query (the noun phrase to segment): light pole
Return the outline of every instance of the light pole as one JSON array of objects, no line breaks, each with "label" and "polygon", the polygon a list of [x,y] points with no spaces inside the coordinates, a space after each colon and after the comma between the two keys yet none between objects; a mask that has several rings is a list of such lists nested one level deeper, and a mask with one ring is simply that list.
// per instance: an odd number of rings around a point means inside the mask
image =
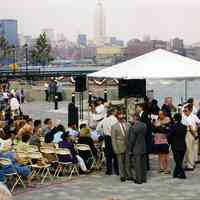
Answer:
[{"label": "light pole", "polygon": [[15,45],[13,45],[12,48],[12,54],[13,58],[12,56],[13,64],[13,68],[12,69],[15,74],[16,68],[15,64],[16,62],[16,52]]},{"label": "light pole", "polygon": [[28,44],[26,44],[24,46],[25,50],[25,54],[26,68],[26,77],[28,77]]}]

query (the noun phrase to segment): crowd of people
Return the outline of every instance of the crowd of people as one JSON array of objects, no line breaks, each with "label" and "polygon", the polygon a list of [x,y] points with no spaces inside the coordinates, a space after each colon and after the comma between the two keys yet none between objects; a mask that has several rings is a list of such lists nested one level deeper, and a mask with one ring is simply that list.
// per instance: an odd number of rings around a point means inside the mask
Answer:
[{"label": "crowd of people", "polygon": [[[147,173],[151,168],[149,159],[149,155],[153,153],[158,155],[159,173],[170,175],[173,169],[173,177],[178,178],[185,179],[186,177],[185,171],[193,171],[199,162],[199,139],[200,111],[195,104],[193,97],[183,104],[180,104],[176,107],[173,102],[171,97],[166,97],[164,103],[161,108],[158,105],[158,101],[154,99],[150,102],[146,98],[144,103],[136,104],[135,108],[135,112],[130,122],[125,122],[125,112],[116,109],[112,109],[109,115],[105,117],[105,109],[100,101],[93,110],[94,115],[96,118],[96,131],[102,133],[104,137],[105,146],[106,168],[106,174],[110,175],[114,173],[120,176],[121,181],[131,180],[139,184],[147,181]],[[172,167],[169,156],[172,151],[175,164],[174,170]]]},{"label": "crowd of people", "polygon": [[[173,178],[186,179],[186,170],[190,171],[194,170],[199,161],[199,137],[200,111],[196,106],[192,98],[182,105],[174,106],[171,97],[168,96],[160,109],[156,100],[149,102],[146,98],[144,103],[140,103],[136,104],[134,113],[130,122],[126,122],[126,116],[123,109],[116,107],[112,107],[104,102],[102,98],[97,98],[90,106],[90,114],[88,123],[81,123],[79,128],[74,124],[55,124],[54,119],[46,118],[43,122],[39,119],[34,120],[29,116],[24,114],[19,110],[20,106],[9,113],[1,115],[0,124],[0,158],[6,158],[12,160],[12,165],[0,165],[0,181],[4,182],[7,174],[12,172],[14,167],[20,175],[27,178],[27,186],[34,187],[32,182],[33,176],[30,163],[30,159],[26,159],[19,156],[20,152],[28,152],[35,146],[40,152],[42,148],[50,149],[54,148],[67,149],[71,152],[67,155],[59,155],[42,153],[44,158],[43,162],[50,164],[52,174],[56,169],[56,162],[68,163],[69,162],[77,165],[80,173],[87,174],[91,172],[94,168],[94,162],[105,161],[106,175],[110,175],[114,174],[119,175],[121,181],[133,181],[137,184],[141,184],[147,182],[147,175],[149,170],[151,170],[150,158],[150,154],[158,154],[159,173],[170,175],[173,169]],[[174,170],[170,164],[170,152],[172,152],[175,163]],[[79,151],[77,147],[80,144],[90,147],[85,151]],[[9,101],[11,107],[12,98],[17,99],[13,93]]]}]

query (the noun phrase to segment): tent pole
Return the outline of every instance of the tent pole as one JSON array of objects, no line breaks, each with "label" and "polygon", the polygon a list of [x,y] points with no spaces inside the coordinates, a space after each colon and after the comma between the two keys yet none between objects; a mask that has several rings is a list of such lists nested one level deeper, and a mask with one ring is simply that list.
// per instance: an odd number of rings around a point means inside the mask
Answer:
[{"label": "tent pole", "polygon": [[185,79],[184,83],[185,87],[185,101],[187,101],[188,96],[187,91],[188,87],[188,83],[186,79]]}]

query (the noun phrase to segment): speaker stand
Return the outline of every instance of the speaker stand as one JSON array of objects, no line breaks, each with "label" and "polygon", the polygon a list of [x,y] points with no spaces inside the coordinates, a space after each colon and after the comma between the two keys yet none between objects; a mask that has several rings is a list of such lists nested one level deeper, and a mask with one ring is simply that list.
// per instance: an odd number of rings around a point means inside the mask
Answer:
[{"label": "speaker stand", "polygon": [[80,120],[83,120],[84,118],[83,104],[83,92],[79,92],[79,112]]}]

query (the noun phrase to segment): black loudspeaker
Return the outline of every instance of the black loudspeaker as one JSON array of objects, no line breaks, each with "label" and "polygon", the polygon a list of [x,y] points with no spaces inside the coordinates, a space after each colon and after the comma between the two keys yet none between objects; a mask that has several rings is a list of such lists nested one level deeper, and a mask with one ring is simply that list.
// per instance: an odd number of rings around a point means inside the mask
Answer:
[{"label": "black loudspeaker", "polygon": [[70,103],[68,106],[68,124],[76,124],[77,128],[79,123],[78,109],[75,105],[74,103]]},{"label": "black loudspeaker", "polygon": [[87,86],[86,81],[87,83],[86,79],[86,75],[80,75],[82,76],[77,76],[75,79],[75,91],[78,92],[83,92],[87,90],[87,88],[86,84]]},{"label": "black loudspeaker", "polygon": [[144,79],[136,79],[126,80],[123,79],[119,80],[119,98],[130,97],[145,97],[146,95],[146,80]]}]

